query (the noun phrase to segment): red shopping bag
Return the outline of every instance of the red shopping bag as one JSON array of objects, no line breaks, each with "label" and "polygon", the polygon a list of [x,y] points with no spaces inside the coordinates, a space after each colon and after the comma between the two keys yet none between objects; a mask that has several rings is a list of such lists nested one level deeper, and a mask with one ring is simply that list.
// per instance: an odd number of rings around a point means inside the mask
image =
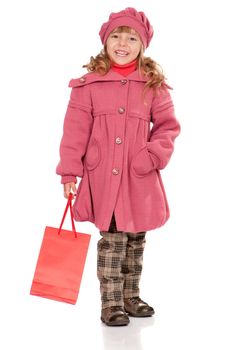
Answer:
[{"label": "red shopping bag", "polygon": [[[85,263],[91,235],[82,233],[76,232],[72,210],[72,203],[73,195],[70,193],[68,200],[61,223],[60,228],[46,227],[38,258],[30,292],[29,294],[68,303],[75,304],[77,300]],[[62,226],[69,208],[70,208],[72,227],[72,231],[62,229]]]}]

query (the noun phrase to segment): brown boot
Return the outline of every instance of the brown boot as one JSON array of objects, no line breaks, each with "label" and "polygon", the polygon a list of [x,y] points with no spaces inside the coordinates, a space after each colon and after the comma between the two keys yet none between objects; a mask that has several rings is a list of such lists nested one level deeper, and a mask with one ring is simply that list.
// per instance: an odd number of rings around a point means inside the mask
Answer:
[{"label": "brown boot", "polygon": [[121,306],[112,306],[101,310],[101,320],[108,326],[127,326],[130,321],[123,307]]},{"label": "brown boot", "polygon": [[152,316],[155,312],[153,308],[143,301],[138,297],[131,297],[133,298],[128,298],[124,299],[124,307],[126,312],[130,315],[136,317],[145,317]]}]

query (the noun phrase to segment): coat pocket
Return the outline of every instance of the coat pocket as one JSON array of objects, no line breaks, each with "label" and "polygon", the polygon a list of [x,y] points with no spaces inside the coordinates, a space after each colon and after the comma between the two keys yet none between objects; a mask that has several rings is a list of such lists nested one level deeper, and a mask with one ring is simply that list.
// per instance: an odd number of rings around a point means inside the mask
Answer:
[{"label": "coat pocket", "polygon": [[97,139],[94,138],[96,137],[92,137],[89,142],[85,157],[85,164],[87,169],[90,170],[94,170],[98,165],[101,159],[101,152],[99,143]]},{"label": "coat pocket", "polygon": [[147,174],[154,170],[154,165],[149,153],[147,146],[145,146],[137,152],[133,158],[132,158],[130,167],[135,176],[139,177],[143,177]]}]

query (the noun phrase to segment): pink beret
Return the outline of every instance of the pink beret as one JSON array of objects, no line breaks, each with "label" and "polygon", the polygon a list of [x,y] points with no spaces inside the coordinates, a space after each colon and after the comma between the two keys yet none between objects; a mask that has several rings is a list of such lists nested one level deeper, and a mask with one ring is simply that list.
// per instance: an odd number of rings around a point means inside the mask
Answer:
[{"label": "pink beret", "polygon": [[124,26],[122,25],[128,26],[132,28],[138,32],[140,36],[144,46],[144,48],[147,48],[153,36],[153,28],[150,23],[144,12],[138,12],[135,8],[129,7],[117,13],[111,13],[108,22],[102,24],[99,34],[102,42],[104,45],[108,37],[112,30],[119,26]]}]

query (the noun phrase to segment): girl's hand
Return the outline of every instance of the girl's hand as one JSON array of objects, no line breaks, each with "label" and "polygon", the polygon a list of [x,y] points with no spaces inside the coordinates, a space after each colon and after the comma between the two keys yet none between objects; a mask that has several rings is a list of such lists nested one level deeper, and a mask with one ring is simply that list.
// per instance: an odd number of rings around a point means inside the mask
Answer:
[{"label": "girl's hand", "polygon": [[64,196],[67,200],[71,191],[74,195],[76,192],[76,184],[74,182],[70,182],[65,184],[64,185]]}]

